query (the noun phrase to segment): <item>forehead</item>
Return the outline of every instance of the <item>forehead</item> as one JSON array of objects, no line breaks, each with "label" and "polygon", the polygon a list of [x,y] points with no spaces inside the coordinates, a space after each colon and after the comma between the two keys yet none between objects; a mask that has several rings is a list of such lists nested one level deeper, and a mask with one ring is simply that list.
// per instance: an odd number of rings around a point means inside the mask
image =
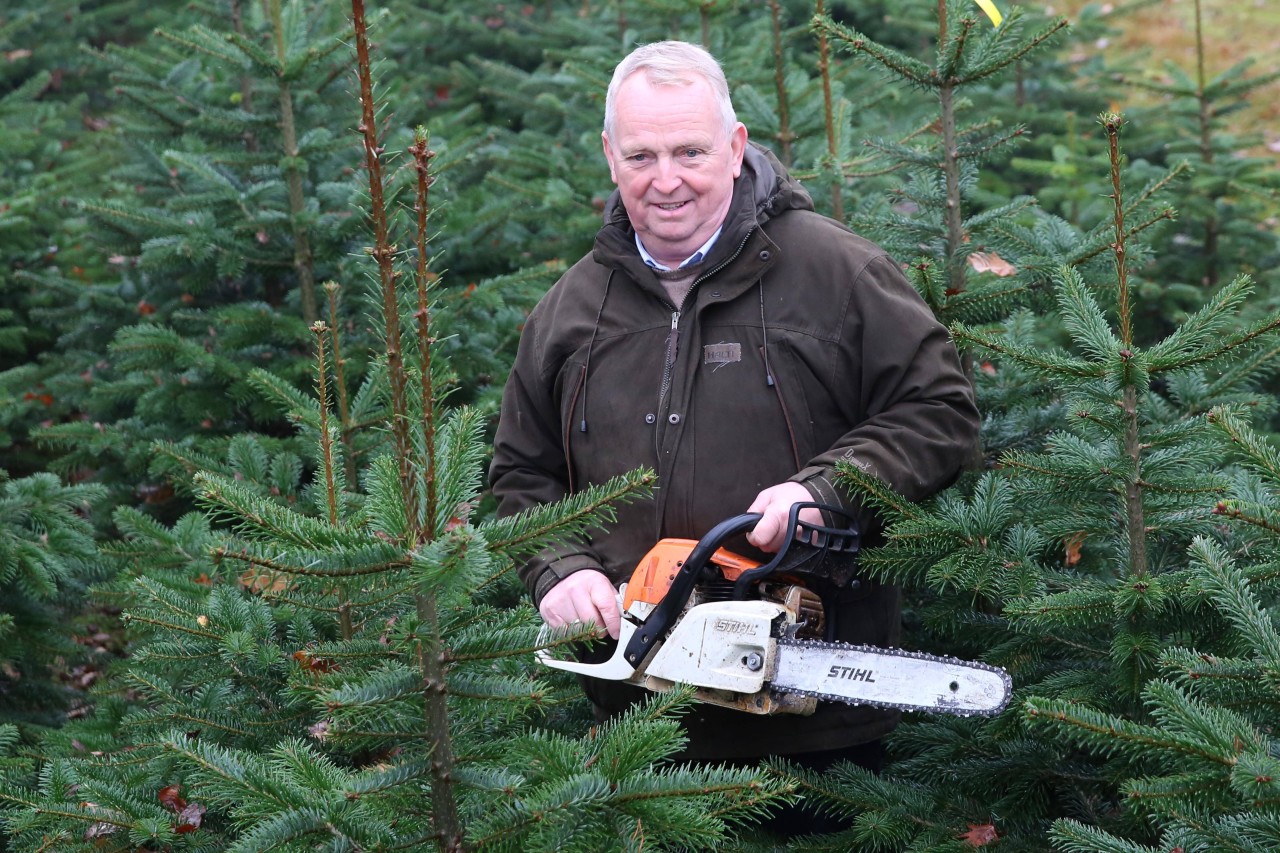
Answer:
[{"label": "forehead", "polygon": [[638,72],[627,79],[618,90],[616,101],[616,144],[621,147],[631,144],[650,143],[660,140],[673,144],[696,142],[707,143],[721,136],[721,118],[710,85],[699,78],[687,85],[678,84],[658,85],[651,83],[643,72]]}]

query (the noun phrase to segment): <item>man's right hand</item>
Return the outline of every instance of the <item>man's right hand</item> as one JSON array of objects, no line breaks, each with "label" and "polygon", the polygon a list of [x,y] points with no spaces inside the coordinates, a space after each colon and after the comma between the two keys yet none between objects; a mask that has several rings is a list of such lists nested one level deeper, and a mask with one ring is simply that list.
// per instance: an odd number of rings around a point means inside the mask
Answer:
[{"label": "man's right hand", "polygon": [[617,591],[609,579],[600,571],[585,569],[573,573],[557,584],[545,595],[539,606],[539,611],[544,621],[551,627],[559,627],[577,622],[586,625],[593,624],[605,630],[611,638],[617,639],[619,635],[621,616],[617,601]]}]

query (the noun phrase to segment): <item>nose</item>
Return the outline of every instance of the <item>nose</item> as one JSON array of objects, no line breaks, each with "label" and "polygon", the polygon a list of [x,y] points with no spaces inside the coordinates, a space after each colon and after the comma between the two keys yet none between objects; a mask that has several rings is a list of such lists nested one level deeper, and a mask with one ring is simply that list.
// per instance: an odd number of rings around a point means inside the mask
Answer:
[{"label": "nose", "polygon": [[656,190],[664,194],[670,194],[676,191],[682,184],[681,168],[672,157],[664,156],[658,158],[657,172],[653,185]]}]

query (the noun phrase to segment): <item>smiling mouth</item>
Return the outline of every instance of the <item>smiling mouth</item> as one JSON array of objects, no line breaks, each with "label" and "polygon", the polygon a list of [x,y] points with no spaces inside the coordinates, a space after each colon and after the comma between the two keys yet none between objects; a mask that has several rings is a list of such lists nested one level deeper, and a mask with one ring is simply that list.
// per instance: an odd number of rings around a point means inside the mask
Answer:
[{"label": "smiling mouth", "polygon": [[655,206],[662,210],[669,211],[679,210],[689,202],[676,202],[674,203],[657,203]]}]

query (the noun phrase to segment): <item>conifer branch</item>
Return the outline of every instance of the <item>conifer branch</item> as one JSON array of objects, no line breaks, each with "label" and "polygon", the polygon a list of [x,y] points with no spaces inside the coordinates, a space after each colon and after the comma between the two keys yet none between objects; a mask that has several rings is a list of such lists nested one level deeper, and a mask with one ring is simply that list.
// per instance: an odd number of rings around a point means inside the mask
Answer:
[{"label": "conifer branch", "polygon": [[340,427],[340,434],[344,449],[343,457],[347,482],[354,484],[357,480],[357,462],[355,457],[354,436],[354,427],[351,420],[350,404],[346,373],[346,359],[342,356],[338,296],[341,288],[337,282],[331,280],[324,283],[322,287],[327,296],[329,341],[332,352],[334,369],[335,391]]},{"label": "conifer branch", "polygon": [[966,46],[970,35],[977,22],[975,18],[966,15],[959,20],[960,32],[952,38],[949,34],[949,29],[947,19],[947,0],[938,0],[938,14],[940,19],[938,55],[936,75],[944,86],[960,82],[957,72],[964,56]]},{"label": "conifer branch", "polygon": [[[312,325],[316,338],[316,390],[319,395],[320,418],[320,474],[324,477],[325,497],[325,507],[329,515],[329,524],[339,527],[338,504],[337,466],[334,461],[333,444],[333,430],[329,428],[329,367],[324,348],[326,327],[319,319]],[[351,623],[351,604],[347,600],[347,590],[338,586],[338,627],[343,639],[351,640],[353,633]]]},{"label": "conifer branch", "polygon": [[277,537],[304,548],[319,549],[339,542],[339,531],[317,519],[264,500],[234,481],[208,472],[196,475],[195,481],[201,500],[218,510],[225,510],[231,521],[239,526],[252,528],[255,532]]},{"label": "conifer branch", "polygon": [[[1068,259],[1065,264],[1072,267],[1078,267],[1095,258],[1103,253],[1112,249],[1111,240],[1098,242]],[[1164,209],[1137,225],[1129,228],[1124,233],[1124,238],[1127,240],[1146,230],[1160,222],[1174,219],[1175,215],[1173,209]]]},{"label": "conifer branch", "polygon": [[[1180,160],[1160,178],[1154,180],[1126,204],[1125,211],[1126,216],[1134,212],[1151,199],[1170,185],[1178,177],[1191,170],[1191,165],[1185,160]],[[1165,216],[1156,218],[1173,218],[1175,214],[1172,209],[1166,209]]]},{"label": "conifer branch", "polygon": [[1136,853],[1160,853],[1159,849],[1133,843],[1117,838],[1096,827],[1087,825],[1078,820],[1067,818],[1054,821],[1050,834],[1051,839],[1067,853]]},{"label": "conifer branch", "polygon": [[[172,711],[156,713],[147,720],[147,724],[153,724],[157,722],[166,720],[186,725],[195,724],[201,727],[208,728],[239,737],[247,737],[250,733],[245,729],[228,725],[207,717],[186,713]],[[125,721],[126,725],[132,724],[131,721]]]},{"label": "conifer branch", "polygon": [[319,422],[319,439],[321,454],[321,474],[324,480],[325,490],[325,502],[329,523],[335,527],[339,525],[338,497],[335,479],[335,463],[332,432],[329,425],[328,374],[325,347],[325,337],[328,330],[323,322],[317,320],[312,327],[316,340],[316,368]]},{"label": "conifer branch", "polygon": [[918,520],[922,514],[918,506],[900,496],[881,479],[864,471],[855,464],[847,461],[837,461],[835,470],[840,483],[857,491],[863,498],[865,503],[892,514],[898,520]]},{"label": "conifer branch", "polygon": [[408,567],[412,561],[408,557],[347,569],[318,569],[313,567],[284,563],[244,551],[236,551],[226,548],[217,548],[212,553],[217,559],[230,559],[256,567],[283,574],[330,578],[353,577],[372,574],[379,574]]},{"label": "conifer branch", "polygon": [[1208,416],[1208,422],[1235,446],[1235,451],[1244,457],[1251,468],[1262,474],[1273,484],[1280,483],[1280,456],[1270,442],[1246,426],[1238,414],[1223,405],[1213,409]]},{"label": "conifer branch", "polygon": [[436,153],[429,148],[429,135],[424,127],[415,129],[415,143],[408,149],[413,157],[416,176],[415,195],[417,264],[416,269],[417,309],[414,315],[417,322],[417,338],[420,356],[421,409],[424,432],[423,442],[427,452],[425,479],[426,504],[422,522],[425,526],[423,535],[428,541],[436,537],[439,511],[437,493],[436,454],[435,390],[433,380],[432,347],[435,342],[431,334],[431,316],[429,286],[431,279],[428,267],[427,243],[429,214],[428,193],[434,178],[429,170]]},{"label": "conifer branch", "polygon": [[1220,546],[1202,537],[1193,542],[1191,550],[1195,559],[1192,569],[1220,608],[1224,616],[1262,660],[1273,665],[1280,665],[1280,632],[1276,629],[1270,613],[1251,592],[1242,574]]},{"label": "conifer branch", "polygon": [[952,337],[959,343],[980,346],[991,351],[1015,360],[1029,367],[1050,375],[1059,372],[1078,378],[1101,378],[1106,375],[1106,366],[1084,360],[1062,356],[1054,358],[1047,357],[1041,349],[1021,346],[1003,341],[999,338],[970,328],[963,324],[954,324],[951,328]]},{"label": "conifer branch", "polygon": [[276,64],[274,70],[278,83],[283,154],[282,165],[285,175],[288,197],[291,228],[294,240],[294,270],[298,277],[303,319],[309,325],[319,319],[315,287],[314,261],[309,228],[306,223],[306,202],[302,177],[307,163],[300,155],[292,89],[286,61],[288,51],[282,19],[281,0],[269,0],[273,35],[276,51]]},{"label": "conifer branch", "polygon": [[1280,328],[1280,315],[1274,315],[1244,331],[1225,338],[1217,338],[1221,341],[1219,345],[1203,350],[1195,356],[1178,362],[1173,367],[1181,369],[1212,361],[1271,333]]},{"label": "conifer branch", "polygon": [[412,444],[409,437],[409,415],[407,403],[407,374],[403,359],[397,286],[399,274],[395,267],[395,247],[391,241],[384,190],[381,160],[383,149],[379,142],[368,39],[363,0],[352,0],[352,4],[362,118],[358,127],[361,132],[369,187],[369,211],[374,233],[374,246],[370,251],[378,268],[388,374],[391,396],[391,430],[407,518],[418,518],[417,497],[411,464]]},{"label": "conifer branch", "polygon": [[[988,154],[1027,134],[1025,126],[1019,126],[1005,133],[987,137],[981,144],[973,145],[967,143],[961,147],[961,158],[966,159],[982,159]],[[1027,198],[1013,202],[1019,207],[1028,207],[1037,204],[1035,198]],[[979,128],[967,128],[964,135],[968,136]]]},{"label": "conifer branch", "polygon": [[166,629],[174,632],[186,634],[212,640],[221,640],[220,636],[214,633],[194,628],[169,621],[140,615],[135,613],[129,613],[124,618],[129,622],[136,622]]},{"label": "conifer branch", "polygon": [[[997,53],[991,60],[972,68],[957,78],[957,83],[968,84],[981,80],[998,72],[1017,62],[1044,44],[1059,32],[1069,26],[1069,21],[1061,17],[1041,31],[1022,43],[1013,51],[1002,54]],[[1004,29],[1008,28],[1010,22],[1006,21]]]},{"label": "conifer branch", "polygon": [[785,70],[782,46],[781,25],[781,9],[778,0],[767,0],[770,9],[774,72],[774,80],[777,97],[779,124],[777,138],[780,145],[781,161],[788,169],[792,164],[792,143],[796,137],[791,129],[790,118],[790,105],[785,83]]},{"label": "conifer branch", "polygon": [[[817,35],[818,41],[818,69],[822,84],[824,111],[824,125],[826,133],[828,155],[834,168],[839,164],[839,152],[831,83],[830,54],[829,38],[825,31],[819,31]],[[832,205],[832,218],[844,224],[845,218],[843,202],[842,181],[834,180],[831,185]],[[815,15],[823,19],[826,15],[824,0],[816,0]]]},{"label": "conifer branch", "polygon": [[490,547],[497,552],[516,553],[536,547],[549,536],[560,536],[567,530],[580,530],[601,519],[602,511],[606,519],[610,517],[609,504],[644,495],[657,479],[655,472],[643,470],[614,478],[603,484],[577,493],[565,499],[568,506],[568,515],[534,508],[518,515],[485,523],[484,527]]},{"label": "conifer branch", "polygon": [[928,65],[907,55],[884,46],[867,37],[861,33],[838,24],[828,17],[815,16],[811,22],[812,28],[819,33],[823,33],[836,40],[841,48],[852,53],[863,53],[887,69],[897,74],[912,83],[923,88],[933,88],[937,81]]},{"label": "conifer branch", "polygon": [[1080,738],[1087,740],[1100,739],[1109,744],[1117,742],[1143,749],[1159,751],[1168,750],[1197,758],[1210,763],[1230,767],[1235,763],[1233,758],[1227,757],[1185,741],[1167,736],[1162,729],[1142,725],[1065,701],[1031,698],[1024,703],[1025,715],[1032,721],[1068,726],[1077,730]]}]

